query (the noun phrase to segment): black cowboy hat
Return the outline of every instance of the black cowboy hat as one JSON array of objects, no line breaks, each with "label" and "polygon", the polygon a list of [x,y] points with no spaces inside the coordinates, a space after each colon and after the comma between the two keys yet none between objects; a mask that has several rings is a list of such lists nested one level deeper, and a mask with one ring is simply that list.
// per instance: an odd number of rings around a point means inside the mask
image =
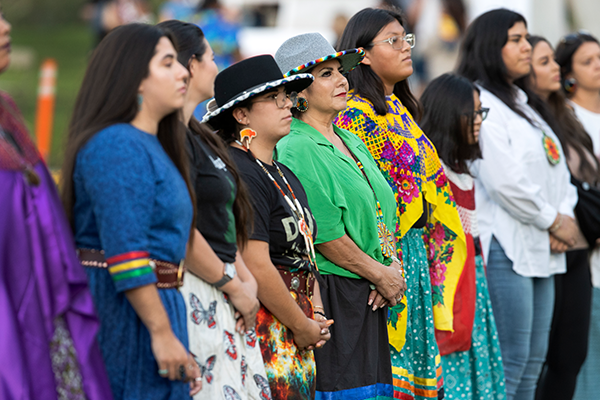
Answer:
[{"label": "black cowboy hat", "polygon": [[313,81],[313,76],[309,74],[298,74],[288,77],[284,77],[275,60],[271,55],[261,55],[243,60],[225,69],[218,74],[215,80],[215,98],[207,104],[208,113],[203,117],[202,122],[207,122],[213,125],[225,116],[238,104],[252,97],[277,87],[285,86],[287,93],[300,92],[309,86]]}]

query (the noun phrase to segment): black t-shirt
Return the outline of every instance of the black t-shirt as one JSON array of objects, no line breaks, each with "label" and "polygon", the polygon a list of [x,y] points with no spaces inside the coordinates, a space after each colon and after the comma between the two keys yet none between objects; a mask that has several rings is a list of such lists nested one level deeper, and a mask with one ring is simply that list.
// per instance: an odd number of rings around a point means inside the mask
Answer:
[{"label": "black t-shirt", "polygon": [[[254,228],[250,239],[268,242],[271,259],[274,265],[286,267],[293,271],[303,270],[310,271],[310,263],[301,256],[309,254],[303,236],[300,234],[296,217],[279,190],[250,154],[240,149],[231,147],[230,153],[235,161],[243,179],[249,189],[254,210]],[[277,162],[303,209],[306,220],[315,240],[317,232],[316,222],[310,210],[306,194],[301,183],[291,170],[281,163]],[[287,195],[293,200],[285,183],[279,174],[276,167],[262,163]]]},{"label": "black t-shirt", "polygon": [[195,191],[197,208],[196,227],[207,241],[213,250],[222,261],[231,263],[235,261],[237,250],[235,220],[233,213],[233,205],[237,189],[232,175],[228,170],[225,164],[200,137],[188,131],[187,136],[187,146],[190,159],[191,181]]}]

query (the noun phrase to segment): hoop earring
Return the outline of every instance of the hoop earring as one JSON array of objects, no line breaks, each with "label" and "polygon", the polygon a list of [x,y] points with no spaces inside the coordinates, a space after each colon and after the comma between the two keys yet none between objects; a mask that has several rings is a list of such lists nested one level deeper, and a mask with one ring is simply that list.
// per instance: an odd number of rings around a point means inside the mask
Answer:
[{"label": "hoop earring", "polygon": [[303,97],[298,97],[296,106],[297,110],[303,113],[307,111],[308,109],[309,108],[307,99]]},{"label": "hoop earring", "polygon": [[569,93],[574,93],[577,87],[577,82],[575,78],[569,78],[564,81],[564,89]]}]

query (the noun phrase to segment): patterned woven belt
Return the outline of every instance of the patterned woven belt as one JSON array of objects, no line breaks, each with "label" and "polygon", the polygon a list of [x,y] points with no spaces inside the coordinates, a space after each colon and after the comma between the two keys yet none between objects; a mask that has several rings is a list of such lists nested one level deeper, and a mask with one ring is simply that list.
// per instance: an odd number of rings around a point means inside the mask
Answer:
[{"label": "patterned woven belt", "polygon": [[[154,271],[157,278],[156,286],[161,289],[178,288],[183,285],[183,278],[185,271],[184,260],[182,259],[179,265],[170,262],[154,259],[150,259],[150,265]],[[77,251],[81,264],[86,267],[97,268],[108,268],[104,252],[103,250],[85,249],[79,248]]]}]

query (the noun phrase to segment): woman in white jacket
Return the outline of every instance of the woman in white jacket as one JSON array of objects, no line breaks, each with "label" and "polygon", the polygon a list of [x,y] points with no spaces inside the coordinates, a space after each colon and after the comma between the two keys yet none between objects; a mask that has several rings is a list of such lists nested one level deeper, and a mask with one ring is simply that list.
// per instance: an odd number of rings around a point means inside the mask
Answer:
[{"label": "woman in white jacket", "polygon": [[486,261],[490,295],[497,324],[506,381],[507,399],[534,399],[536,385],[546,354],[554,300],[553,275],[566,272],[565,255],[553,252],[574,245],[579,231],[573,219],[573,209],[577,201],[576,189],[570,184],[570,177],[559,140],[546,121],[527,104],[527,95],[514,85],[514,81],[530,73],[531,47],[527,40],[528,33],[525,19],[520,14],[501,8],[481,15],[469,27],[461,50],[458,73],[476,83],[481,88],[481,101],[484,107],[490,108],[489,116],[479,135],[483,158],[472,165],[471,171],[476,179],[476,202],[484,257]]}]

